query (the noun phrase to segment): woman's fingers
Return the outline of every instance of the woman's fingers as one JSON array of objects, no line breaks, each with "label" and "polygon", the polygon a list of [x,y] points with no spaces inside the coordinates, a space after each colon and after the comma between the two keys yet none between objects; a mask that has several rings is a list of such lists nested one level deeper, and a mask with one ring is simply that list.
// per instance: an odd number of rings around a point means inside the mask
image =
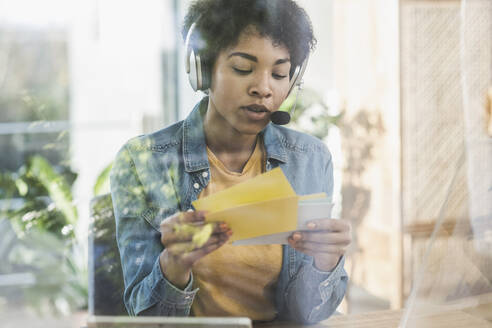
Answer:
[{"label": "woman's fingers", "polygon": [[183,223],[172,221],[168,221],[170,222],[161,223],[160,227],[161,233],[164,233],[173,232],[177,230],[180,230],[179,226],[187,226],[191,228],[194,227],[201,227],[205,225],[206,224],[212,224],[214,227],[213,233],[217,233],[228,230],[229,229],[227,224],[223,222],[211,222],[207,223],[204,221],[197,221],[189,223]]},{"label": "woman's fingers", "polygon": [[330,258],[345,254],[347,248],[351,242],[351,238],[350,225],[344,221],[330,219],[312,220],[316,226],[314,230],[312,229],[308,231],[295,231],[289,238],[289,242],[290,246],[301,252],[302,252],[311,256],[317,256],[321,258],[327,257]]},{"label": "woman's fingers", "polygon": [[[178,243],[189,243],[193,241],[193,236],[194,238],[195,233],[185,233],[187,234],[179,233],[166,233],[161,236],[161,242],[166,248],[173,244]],[[228,231],[223,231],[225,232],[213,232],[210,236],[210,237],[218,235]]]},{"label": "woman's fingers", "polygon": [[[208,225],[212,225],[212,230],[211,234],[225,232],[229,230],[228,225],[222,222],[205,223],[205,212],[201,211],[196,212],[180,212],[163,220],[160,225],[161,237],[161,243],[166,247],[170,244],[175,243],[188,242],[192,240],[196,235],[201,233],[204,229],[209,229]],[[211,232],[207,230],[207,234]]]},{"label": "woman's fingers", "polygon": [[202,225],[205,221],[205,212],[199,211],[197,212],[179,212],[165,219],[160,223],[160,227],[161,233],[175,230],[175,227],[183,224],[194,225]]},{"label": "woman's fingers", "polygon": [[232,232],[230,228],[224,222],[205,222],[205,212],[181,212],[163,220],[160,225],[161,235],[161,242],[166,249],[168,254],[173,257],[176,263],[181,263],[190,268],[197,260],[220,247],[227,242]]},{"label": "woman's fingers", "polygon": [[313,230],[311,231],[320,230],[326,230],[334,232],[350,231],[350,224],[349,222],[345,220],[333,219],[315,219],[317,220],[313,220],[309,221],[307,225],[308,229]]},{"label": "woman's fingers", "polygon": [[168,252],[174,255],[177,255],[191,252],[211,244],[217,243],[222,239],[220,235],[212,235],[207,241],[204,245],[200,246],[194,244],[191,240],[186,242],[177,242],[169,244],[166,248],[167,248]]},{"label": "woman's fingers", "polygon": [[165,219],[161,222],[161,226],[164,225],[171,225],[179,223],[187,223],[204,222],[205,220],[205,212],[203,211],[191,211],[189,212],[179,212]]},{"label": "woman's fingers", "polygon": [[[199,248],[196,248],[190,251],[182,252],[178,255],[174,255],[180,258],[180,262],[190,267],[197,261],[208,254],[216,250],[226,243],[229,240],[230,234],[221,234],[219,238],[211,238],[206,244]],[[179,247],[185,247],[184,245]]]},{"label": "woman's fingers", "polygon": [[[202,226],[192,230],[194,231],[176,233],[176,231],[170,231],[166,233],[162,232],[161,238],[161,242],[164,247],[169,247],[169,245],[177,243],[190,243],[195,239],[196,235],[200,233],[200,229],[205,229],[205,225]],[[215,224],[214,223],[215,227],[209,237],[210,239],[214,236],[220,236],[223,234],[232,233],[228,226],[226,225]]]}]

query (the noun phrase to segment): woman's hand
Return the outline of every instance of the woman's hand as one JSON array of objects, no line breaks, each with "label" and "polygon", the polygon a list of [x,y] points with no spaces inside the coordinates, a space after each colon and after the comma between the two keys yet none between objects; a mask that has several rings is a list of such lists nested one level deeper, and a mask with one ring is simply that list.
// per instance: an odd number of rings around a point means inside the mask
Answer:
[{"label": "woman's hand", "polygon": [[193,264],[201,258],[217,249],[226,243],[232,234],[232,232],[225,223],[217,222],[209,223],[205,223],[205,217],[204,212],[179,212],[172,216],[167,218],[160,223],[161,239],[161,243],[165,248],[160,255],[160,264],[162,272],[166,279],[179,288],[183,288],[187,285]]},{"label": "woman's hand", "polygon": [[351,242],[351,230],[350,225],[347,221],[334,219],[320,219],[309,222],[307,226],[309,230],[305,231],[296,231],[288,239],[289,245],[295,249],[301,252],[314,257],[314,263],[317,268],[322,271],[331,271],[337,264],[340,258],[346,251]]}]

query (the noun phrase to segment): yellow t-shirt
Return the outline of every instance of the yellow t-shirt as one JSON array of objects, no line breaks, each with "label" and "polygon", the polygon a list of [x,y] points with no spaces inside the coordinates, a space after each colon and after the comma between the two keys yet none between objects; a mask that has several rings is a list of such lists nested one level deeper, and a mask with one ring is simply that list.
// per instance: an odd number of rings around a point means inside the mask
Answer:
[{"label": "yellow t-shirt", "polygon": [[[196,295],[191,310],[194,316],[245,316],[255,320],[273,320],[276,314],[274,303],[275,287],[282,266],[282,249],[280,245],[234,246],[227,244],[201,259],[193,265],[194,287],[201,288]],[[217,157],[207,148],[211,177],[209,184],[200,194],[200,198],[225,189],[262,173],[265,153],[263,149],[262,140],[258,139],[255,149],[241,173],[229,171]]]}]

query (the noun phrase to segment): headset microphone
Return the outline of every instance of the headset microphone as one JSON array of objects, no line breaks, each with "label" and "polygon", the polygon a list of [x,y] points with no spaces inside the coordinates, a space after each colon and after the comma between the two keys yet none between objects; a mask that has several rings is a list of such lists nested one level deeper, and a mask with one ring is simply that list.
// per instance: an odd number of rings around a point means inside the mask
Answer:
[{"label": "headset microphone", "polygon": [[297,87],[298,85],[298,89],[296,93],[291,115],[289,112],[285,111],[280,111],[278,110],[271,114],[270,119],[274,124],[279,125],[285,125],[289,123],[291,119],[291,116],[294,114],[297,102],[297,97],[301,89],[301,86],[302,82],[298,82]]},{"label": "headset microphone", "polygon": [[289,113],[284,111],[277,111],[273,113],[272,113],[270,117],[270,118],[272,122],[273,123],[277,125],[284,125],[289,123],[291,118]]}]

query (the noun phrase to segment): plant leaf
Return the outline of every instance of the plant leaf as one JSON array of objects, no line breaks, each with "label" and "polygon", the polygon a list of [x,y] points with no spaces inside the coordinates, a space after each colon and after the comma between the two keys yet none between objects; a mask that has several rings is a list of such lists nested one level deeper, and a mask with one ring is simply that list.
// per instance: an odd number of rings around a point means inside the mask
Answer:
[{"label": "plant leaf", "polygon": [[63,213],[67,220],[67,223],[75,225],[77,220],[77,212],[75,207],[72,203],[72,197],[70,188],[63,176],[55,172],[55,171],[49,162],[41,156],[32,156],[28,170],[30,175],[31,175],[38,179],[48,192],[50,197],[54,202],[59,210]]},{"label": "plant leaf", "polygon": [[111,162],[99,175],[96,180],[93,191],[94,192],[94,196],[97,196],[105,194],[110,192],[110,184],[109,177],[111,169],[112,169],[113,163]]}]

